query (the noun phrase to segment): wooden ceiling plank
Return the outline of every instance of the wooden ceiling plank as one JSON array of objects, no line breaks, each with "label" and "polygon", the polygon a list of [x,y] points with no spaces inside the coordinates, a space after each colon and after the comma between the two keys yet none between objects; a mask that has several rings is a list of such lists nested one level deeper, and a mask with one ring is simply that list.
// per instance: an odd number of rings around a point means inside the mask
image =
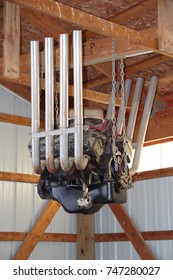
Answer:
[{"label": "wooden ceiling plank", "polygon": [[31,230],[27,235],[19,248],[15,254],[12,259],[15,260],[27,260],[30,255],[35,247],[42,237],[46,229],[51,222],[55,215],[59,209],[61,205],[56,201],[51,200],[51,202],[50,200],[33,226]]},{"label": "wooden ceiling plank", "polygon": [[114,204],[109,204],[110,208],[117,219],[121,226],[125,232],[129,240],[133,245],[141,259],[146,260],[154,260],[156,259],[150,248],[144,239],[142,235],[137,228],[130,217],[125,209],[122,205]]},{"label": "wooden ceiling plank", "polygon": [[158,41],[159,49],[166,52],[173,53],[173,18],[172,14],[173,6],[173,2],[169,0],[164,0],[166,1],[160,0],[158,0]]},{"label": "wooden ceiling plank", "polygon": [[15,4],[8,1],[4,1],[4,30],[3,51],[3,67],[4,65],[3,74],[4,76],[15,79],[19,77],[19,71],[20,71],[19,67],[20,47],[20,6]]},{"label": "wooden ceiling plank", "polygon": [[113,22],[115,22],[121,24],[125,22],[127,22],[131,20],[135,17],[140,17],[138,16],[142,15],[150,10],[157,8],[157,0],[147,0],[138,3],[128,8],[116,15],[108,19]]},{"label": "wooden ceiling plank", "polygon": [[116,38],[121,38],[132,43],[144,46],[150,49],[154,50],[158,49],[158,43],[156,37],[150,36],[149,32],[143,33],[141,36],[140,32],[131,29],[109,21],[95,16],[85,12],[76,9],[65,5],[61,3],[50,0],[34,1],[36,0],[11,0],[12,2],[33,10],[53,17],[58,18],[79,26],[79,27],[87,29],[107,37]]},{"label": "wooden ceiling plank", "polygon": [[55,38],[59,43],[59,35],[62,33],[70,34],[70,32],[66,29],[64,28],[53,19],[50,17],[44,14],[37,13],[28,9],[22,8],[21,9],[21,15],[33,24],[42,31],[45,35]]}]

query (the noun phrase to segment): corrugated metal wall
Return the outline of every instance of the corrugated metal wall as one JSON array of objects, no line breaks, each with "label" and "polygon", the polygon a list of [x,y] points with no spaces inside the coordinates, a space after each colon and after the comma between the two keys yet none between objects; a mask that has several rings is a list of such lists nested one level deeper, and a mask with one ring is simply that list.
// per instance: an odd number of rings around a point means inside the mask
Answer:
[{"label": "corrugated metal wall", "polygon": [[[124,205],[130,215],[139,229],[142,231],[168,230],[173,229],[173,205],[172,201],[173,193],[173,177],[158,179],[136,182],[133,189],[128,191],[128,202]],[[47,202],[43,201],[38,197],[36,188],[30,184],[26,184],[0,181],[0,231],[26,231],[30,230],[33,224],[45,206]],[[27,146],[29,139],[30,128],[22,126],[0,123],[0,171],[6,171],[32,174],[32,168]],[[34,250],[30,258],[33,259],[76,259],[76,244],[72,243],[46,243],[40,242]],[[138,259],[138,256],[130,242],[119,242],[115,243],[96,243],[96,259]],[[0,88],[0,112],[30,117],[30,105],[12,95],[2,88]],[[95,214],[95,233],[105,233],[122,232],[121,228],[110,210],[108,206],[104,206],[99,213]],[[48,228],[46,232],[76,233],[76,215],[66,214],[62,208],[58,212]],[[156,255],[158,259],[173,259],[173,241],[150,241],[149,244]],[[13,256],[21,242],[0,242],[0,259],[9,259]]]},{"label": "corrugated metal wall", "polygon": [[[0,231],[11,231],[24,232],[30,230],[32,226],[43,209],[47,202],[40,199],[37,193],[37,189],[31,184],[7,182],[0,181]],[[19,126],[0,122],[0,171],[15,172],[20,173],[33,174],[31,161],[27,147],[30,137],[29,135],[31,131],[29,127]],[[72,243],[46,243],[40,242],[36,247],[31,255],[30,259],[76,259],[76,244]],[[27,103],[21,100],[2,87],[0,87],[0,112],[12,114],[21,116],[30,117],[31,113],[31,106]],[[68,215],[61,207],[46,231],[48,232],[67,233],[76,233],[76,215]],[[0,259],[9,259],[13,256],[20,244],[20,242],[0,242]]]},{"label": "corrugated metal wall", "polygon": [[[155,179],[137,182],[134,184],[134,188],[128,191],[128,202],[124,205],[127,211],[140,231],[173,230],[173,202],[172,204],[173,196],[173,177],[167,177],[160,179]],[[100,243],[96,244],[96,259],[139,259],[137,254],[130,242],[120,242],[116,243]],[[108,206],[105,206],[100,212],[96,214],[96,233],[106,233],[121,232],[123,231]],[[173,241],[149,241],[150,246],[158,259],[173,259]]]}]

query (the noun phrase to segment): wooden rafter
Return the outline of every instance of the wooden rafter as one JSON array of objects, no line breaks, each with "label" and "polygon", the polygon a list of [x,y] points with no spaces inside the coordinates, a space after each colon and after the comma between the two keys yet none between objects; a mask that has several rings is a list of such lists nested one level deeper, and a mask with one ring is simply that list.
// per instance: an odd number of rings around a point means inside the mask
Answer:
[{"label": "wooden rafter", "polygon": [[[166,56],[159,54],[157,54],[153,56],[142,61],[134,63],[133,64],[128,66],[125,68],[126,78],[128,78],[131,76],[129,75],[135,74],[141,71],[145,70],[149,68],[154,67],[162,63],[166,62],[171,59],[170,58]],[[89,81],[89,82],[85,84],[83,85],[87,88],[90,88],[101,85],[105,83],[110,82],[112,79],[111,66],[112,68],[111,63],[107,63],[105,68],[103,63],[103,64],[94,65],[94,67],[102,73],[104,74],[104,75]],[[107,75],[105,72],[105,70],[106,68]],[[106,78],[105,75],[105,74],[106,74]]]},{"label": "wooden rafter", "polygon": [[42,237],[46,229],[51,222],[55,215],[59,209],[61,205],[57,202],[52,200],[53,201],[48,202],[47,206],[45,208],[35,223],[31,230],[26,236],[24,240],[19,248],[13,257],[13,260],[23,260],[28,259],[33,250]]},{"label": "wooden rafter", "polygon": [[[141,3],[141,2],[134,5],[121,12],[114,16],[109,18],[108,20],[112,22],[119,23],[117,24],[122,24],[131,20],[133,17],[138,16],[147,12],[152,9],[156,8],[157,6],[157,0],[146,0],[145,2]],[[96,34],[89,31],[86,31],[85,34],[86,39],[88,39],[95,38]]]},{"label": "wooden rafter", "polygon": [[20,5],[33,10],[53,17],[58,18],[87,29],[107,37],[118,38],[126,39],[125,40],[135,44],[139,44],[146,47],[150,49],[157,50],[158,48],[157,42],[157,38],[152,36],[147,32],[141,35],[140,32],[131,29],[109,21],[95,16],[87,13],[54,1],[50,0],[44,0],[35,2],[34,0],[28,0],[24,1],[20,0],[10,0],[13,2]]},{"label": "wooden rafter", "polygon": [[54,20],[48,16],[43,14],[37,13],[28,9],[22,8],[21,9],[21,15],[33,24],[43,32],[43,33],[56,39],[56,41],[59,41],[59,35],[62,33],[70,34],[70,32],[66,29],[64,28]]},{"label": "wooden rafter", "polygon": [[[98,63],[110,61],[112,60],[112,40],[108,38],[104,38],[106,39],[100,39],[89,41],[84,43],[83,48],[83,64],[84,66],[91,65]],[[123,40],[118,40],[116,46],[116,58],[118,59],[122,57],[133,56],[131,55],[138,54],[142,54],[148,52],[146,48],[140,47],[142,46],[132,44],[127,42],[127,43]],[[24,72],[29,72],[30,70],[30,54],[20,55],[20,69],[21,73]],[[59,49],[56,49],[55,54],[55,66],[58,70],[59,66]],[[3,66],[3,62],[1,58],[0,60],[0,71],[2,71]],[[44,57],[43,56],[42,51],[40,54],[40,58]],[[72,61],[71,57],[70,55],[70,60]]]},{"label": "wooden rafter", "polygon": [[121,226],[125,232],[129,240],[132,244],[136,250],[141,259],[153,260],[156,259],[150,248],[144,239],[142,235],[133,222],[131,218],[126,211],[124,207],[120,205],[111,204],[109,205],[113,213],[117,219]]}]

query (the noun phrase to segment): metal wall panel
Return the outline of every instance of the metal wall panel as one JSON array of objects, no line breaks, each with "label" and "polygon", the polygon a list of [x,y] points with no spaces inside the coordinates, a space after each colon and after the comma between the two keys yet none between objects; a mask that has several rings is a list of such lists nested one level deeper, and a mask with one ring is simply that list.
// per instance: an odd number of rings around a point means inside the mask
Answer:
[{"label": "metal wall panel", "polygon": [[[134,184],[134,188],[128,191],[128,201],[124,206],[136,225],[140,231],[146,231],[173,230],[173,205],[172,201],[173,197],[173,177],[165,177],[165,178],[142,181],[137,182]],[[100,243],[96,244],[96,258],[99,259],[139,259],[139,258],[132,245],[128,242],[119,242],[115,243],[106,244]],[[123,232],[116,219],[111,212],[112,211],[106,205],[100,212],[96,214],[96,232],[104,233]],[[173,259],[173,240],[169,241],[149,241],[150,246],[158,259]]]},{"label": "metal wall panel", "polygon": [[[37,193],[37,189],[34,185],[30,184],[0,181],[0,231],[15,231],[22,232],[29,231],[45,206],[47,202],[40,199]],[[0,171],[15,172],[20,173],[33,174],[29,152],[27,147],[30,137],[29,135],[31,131],[30,127],[19,126],[0,122]],[[40,242],[36,247],[30,257],[30,259],[76,259],[76,244],[72,243],[62,243]],[[9,91],[0,86],[0,112],[22,116],[29,117],[31,116],[31,105],[15,96]],[[46,231],[49,232],[76,233],[76,215],[68,215],[61,207]],[[11,259],[22,242],[0,242],[0,259]]]}]

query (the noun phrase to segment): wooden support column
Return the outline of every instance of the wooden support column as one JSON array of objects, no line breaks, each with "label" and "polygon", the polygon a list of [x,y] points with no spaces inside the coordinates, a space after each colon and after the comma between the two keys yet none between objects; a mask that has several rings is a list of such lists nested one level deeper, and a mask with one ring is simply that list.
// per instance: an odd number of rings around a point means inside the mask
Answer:
[{"label": "wooden support column", "polygon": [[171,0],[158,0],[158,37],[159,49],[168,52],[173,53],[173,18],[172,14],[173,8],[173,1]]},{"label": "wooden support column", "polygon": [[4,31],[3,52],[3,57],[4,73],[3,73],[5,77],[13,78],[15,79],[19,77],[20,46],[20,6],[12,3],[8,1],[4,1]]},{"label": "wooden support column", "polygon": [[77,259],[80,260],[90,260],[95,259],[95,251],[94,238],[94,215],[88,215],[78,214],[77,217]]},{"label": "wooden support column", "polygon": [[144,239],[142,235],[134,224],[132,220],[128,214],[123,206],[116,204],[111,204],[109,205],[113,213],[117,219],[121,226],[125,232],[129,240],[133,245],[141,259],[146,260],[152,260],[156,259],[150,248]]},{"label": "wooden support column", "polygon": [[50,201],[49,201],[47,205],[36,222],[35,223],[30,232],[28,233],[23,242],[12,259],[15,260],[24,260],[28,259],[28,258],[37,244],[41,239],[46,229],[51,222],[53,218],[59,209],[61,205],[57,202],[52,200]]}]

